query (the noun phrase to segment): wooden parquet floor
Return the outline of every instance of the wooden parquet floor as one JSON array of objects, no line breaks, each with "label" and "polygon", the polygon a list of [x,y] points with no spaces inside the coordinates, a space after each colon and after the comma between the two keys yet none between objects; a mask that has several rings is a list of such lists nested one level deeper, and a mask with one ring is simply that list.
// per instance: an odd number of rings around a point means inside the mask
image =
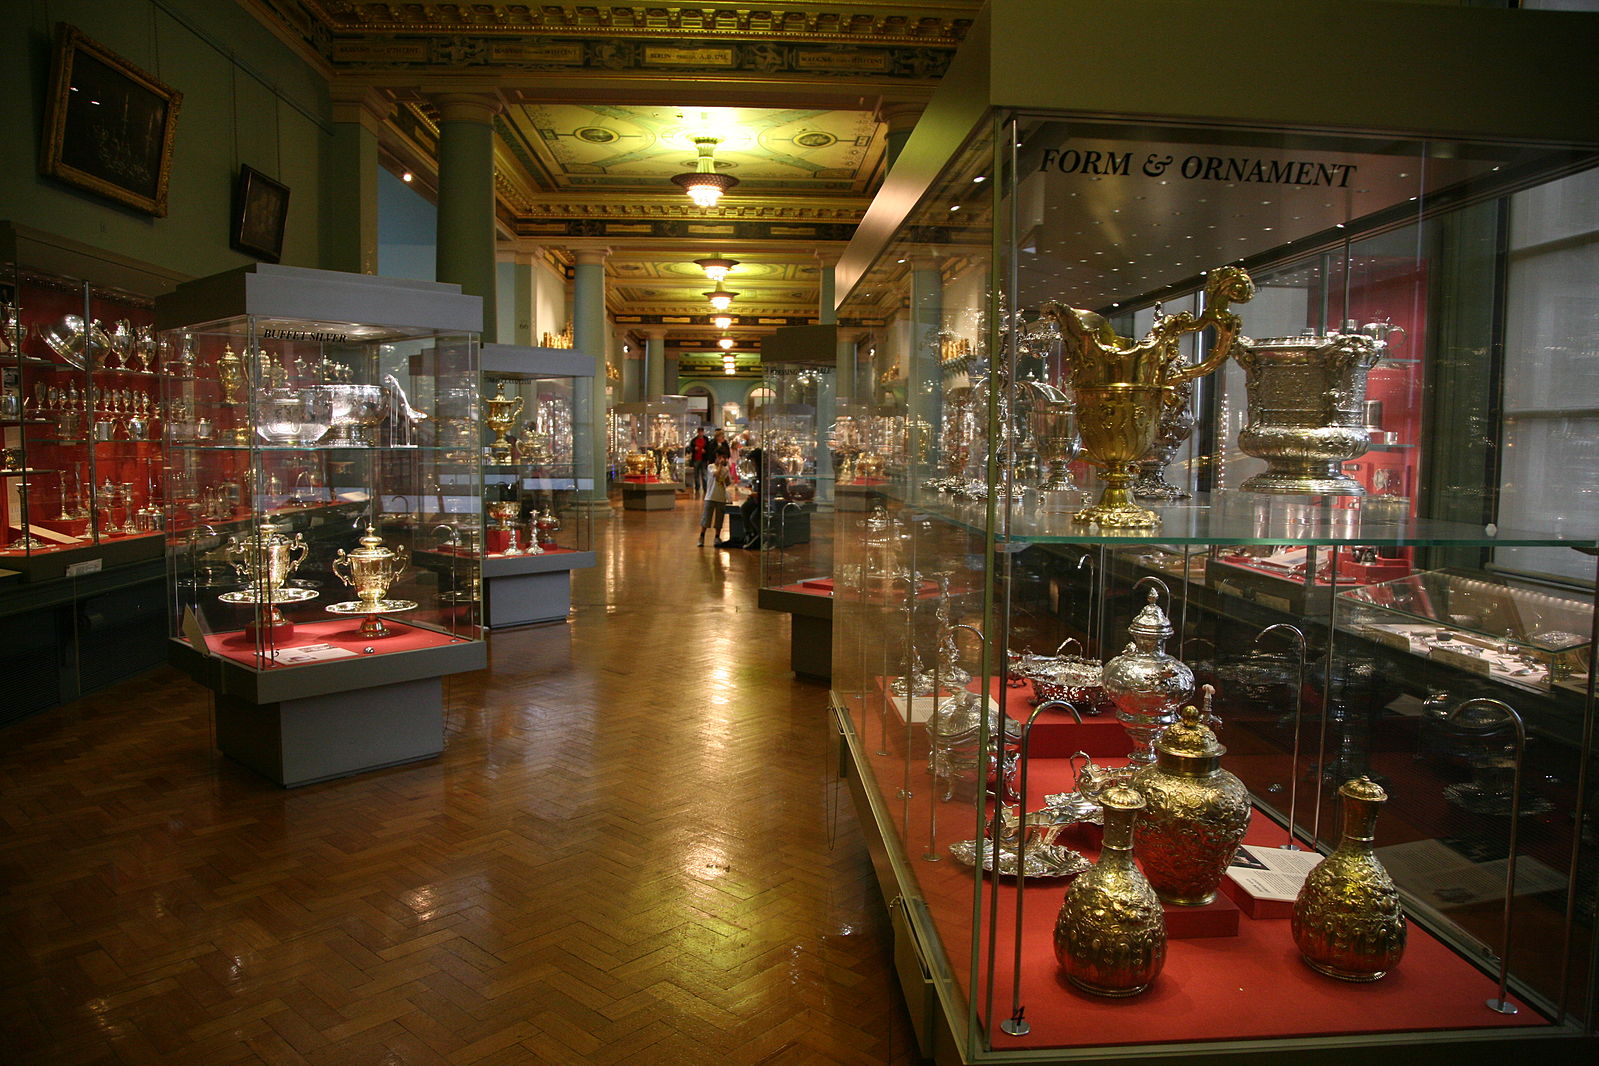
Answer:
[{"label": "wooden parquet floor", "polygon": [[165,667],[0,733],[0,1062],[11,1064],[623,1064],[914,1063],[915,1047],[892,976],[888,930],[849,800],[828,769],[824,689],[787,673],[787,616],[756,609],[757,556],[694,546],[696,510],[683,501],[675,512],[629,512],[598,526],[599,567],[576,575],[571,623],[493,635],[489,669],[450,681],[447,748],[441,759],[288,791],[214,753],[206,692]]}]

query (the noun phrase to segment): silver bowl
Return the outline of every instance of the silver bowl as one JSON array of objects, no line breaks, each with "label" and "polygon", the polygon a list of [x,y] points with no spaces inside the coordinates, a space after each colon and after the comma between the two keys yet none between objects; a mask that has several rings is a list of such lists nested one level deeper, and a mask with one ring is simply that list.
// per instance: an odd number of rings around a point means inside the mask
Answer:
[{"label": "silver bowl", "polygon": [[321,443],[336,447],[373,447],[376,443],[372,431],[381,423],[385,409],[384,387],[376,385],[344,384],[314,385],[311,390],[325,395],[331,407],[331,430]]}]

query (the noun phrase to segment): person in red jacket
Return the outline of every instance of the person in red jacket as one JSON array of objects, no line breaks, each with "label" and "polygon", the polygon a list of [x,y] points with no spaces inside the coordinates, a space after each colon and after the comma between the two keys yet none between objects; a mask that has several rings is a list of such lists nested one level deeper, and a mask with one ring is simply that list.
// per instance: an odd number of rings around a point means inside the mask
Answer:
[{"label": "person in red jacket", "polygon": [[706,488],[708,467],[714,460],[714,451],[713,442],[706,437],[704,427],[700,426],[697,430],[686,451],[691,470],[693,492],[697,496],[702,495]]}]

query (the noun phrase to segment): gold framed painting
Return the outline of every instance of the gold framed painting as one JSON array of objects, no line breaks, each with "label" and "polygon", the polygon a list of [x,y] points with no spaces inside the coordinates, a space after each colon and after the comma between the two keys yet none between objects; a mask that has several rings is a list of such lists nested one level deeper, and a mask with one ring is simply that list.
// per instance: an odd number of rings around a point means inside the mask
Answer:
[{"label": "gold framed painting", "polygon": [[46,110],[40,168],[42,173],[152,215],[165,216],[176,121],[183,95],[88,37],[75,27],[62,22],[59,27]]}]

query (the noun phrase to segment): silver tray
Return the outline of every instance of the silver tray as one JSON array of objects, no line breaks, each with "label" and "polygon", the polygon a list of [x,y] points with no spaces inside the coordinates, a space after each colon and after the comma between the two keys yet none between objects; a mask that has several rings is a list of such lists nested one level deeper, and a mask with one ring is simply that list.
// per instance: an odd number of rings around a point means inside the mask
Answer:
[{"label": "silver tray", "polygon": [[328,605],[325,609],[331,613],[345,615],[380,614],[397,613],[415,609],[419,606],[416,601],[389,599],[382,599],[370,605],[363,601],[349,601]]},{"label": "silver tray", "polygon": [[[1032,845],[1027,848],[1025,874],[1027,878],[1059,878],[1073,876],[1091,868],[1092,864],[1084,857],[1071,849],[1058,845]],[[974,855],[980,850],[983,869],[991,874],[994,857],[990,841],[965,840],[949,845],[948,851],[956,861],[967,867],[975,866]],[[1017,856],[1015,851],[1002,846],[1000,854],[1000,876],[1015,877],[1017,872]]]},{"label": "silver tray", "polygon": [[218,597],[222,602],[239,605],[275,604],[301,602],[317,598],[319,593],[313,589],[284,586],[273,589],[269,600],[262,595],[265,590],[252,586],[238,591],[223,593]]}]

